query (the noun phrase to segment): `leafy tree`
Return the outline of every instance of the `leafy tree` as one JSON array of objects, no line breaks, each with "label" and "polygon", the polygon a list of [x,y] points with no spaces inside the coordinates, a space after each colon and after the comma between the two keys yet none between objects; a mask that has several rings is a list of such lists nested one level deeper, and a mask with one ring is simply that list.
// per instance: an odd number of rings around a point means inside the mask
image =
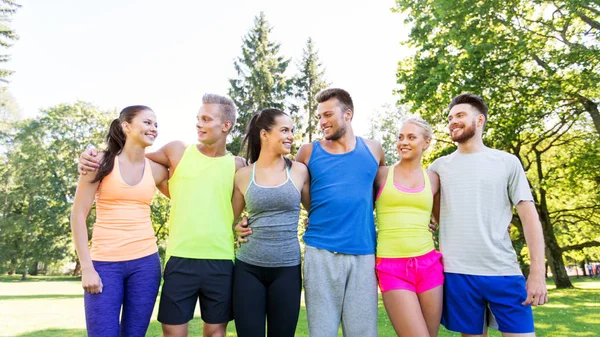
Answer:
[{"label": "leafy tree", "polygon": [[290,61],[279,55],[280,44],[273,42],[269,38],[272,28],[269,24],[263,12],[254,19],[254,25],[243,39],[242,48],[242,56],[237,58],[233,63],[238,77],[229,80],[230,84],[229,95],[235,103],[239,110],[238,119],[232,134],[232,139],[227,148],[236,155],[241,152],[241,141],[247,124],[253,114],[261,109],[269,107],[284,109],[286,97],[290,92],[291,81],[284,74]]},{"label": "leafy tree", "polygon": [[5,182],[2,193],[2,213],[0,219],[0,261],[9,261],[12,269],[22,270],[25,279],[28,269],[35,262],[52,263],[69,255],[70,229],[69,214],[76,187],[78,177],[75,159],[88,143],[100,143],[106,132],[110,119],[109,113],[100,111],[90,104],[79,102],[73,105],[62,104],[42,111],[39,118],[26,120],[16,123],[10,132],[3,134],[2,140],[9,150],[6,154],[6,165],[2,171]]},{"label": "leafy tree", "polygon": [[300,102],[306,121],[306,128],[302,128],[301,140],[304,141],[312,142],[317,133],[317,124],[315,118],[317,107],[317,103],[314,98],[317,93],[325,88],[329,85],[324,79],[324,70],[318,56],[318,52],[311,38],[308,38],[306,45],[303,51],[302,59],[298,65],[298,73],[293,80],[294,95]]},{"label": "leafy tree", "polygon": [[[9,0],[0,0],[0,50],[5,50],[11,46],[13,42],[19,38],[15,31],[5,24],[9,23],[11,16],[15,14],[17,10],[20,6],[15,1]],[[0,82],[7,82],[7,77],[14,72],[6,69],[0,69]],[[10,59],[10,55],[6,54],[0,54],[0,63],[6,62]]]},{"label": "leafy tree", "polygon": [[[598,86],[600,57],[598,51],[600,38],[598,5],[574,1],[493,1],[479,2],[470,0],[460,6],[451,1],[397,0],[397,10],[410,13],[406,21],[412,25],[408,43],[416,49],[415,55],[400,62],[397,77],[402,87],[399,93],[401,103],[413,104],[415,110],[439,125],[445,124],[446,107],[451,97],[466,91],[481,95],[489,104],[491,113],[485,137],[486,144],[518,155],[526,169],[542,224],[547,248],[546,256],[557,286],[561,288],[571,286],[565,271],[561,247],[556,236],[563,238],[561,229],[568,220],[554,216],[563,212],[584,218],[592,228],[598,224],[595,217],[581,213],[585,209],[597,210],[597,192],[599,182],[593,178],[586,179],[584,184],[590,184],[588,198],[579,197],[574,199],[578,206],[571,209],[559,206],[564,199],[552,177],[576,168],[586,170],[584,175],[593,175],[591,168],[596,157],[589,155],[590,151],[574,146],[584,139],[595,139],[600,133],[600,117],[597,112],[600,93]],[[560,162],[554,154],[566,150],[573,157],[584,161],[576,164],[571,160]],[[597,141],[587,142],[592,154],[600,152]],[[585,244],[592,245],[599,244],[593,238]]]},{"label": "leafy tree", "polygon": [[382,145],[386,160],[386,165],[391,165],[399,160],[397,149],[397,141],[400,128],[400,123],[402,119],[408,115],[408,111],[409,109],[404,106],[394,106],[386,104],[372,114],[369,123],[369,129],[368,138],[379,141]]}]

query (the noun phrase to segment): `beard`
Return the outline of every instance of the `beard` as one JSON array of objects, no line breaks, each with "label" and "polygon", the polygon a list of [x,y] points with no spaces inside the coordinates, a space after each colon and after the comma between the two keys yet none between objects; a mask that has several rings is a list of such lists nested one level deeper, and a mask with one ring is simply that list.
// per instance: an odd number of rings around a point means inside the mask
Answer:
[{"label": "beard", "polygon": [[464,125],[461,133],[457,136],[453,136],[451,132],[451,138],[454,142],[461,143],[465,142],[472,138],[475,134],[476,130],[476,123],[474,120],[470,126]]},{"label": "beard", "polygon": [[344,125],[339,125],[338,128],[335,133],[334,133],[329,136],[325,136],[325,139],[334,141],[338,140],[345,135],[346,131],[346,126]]}]

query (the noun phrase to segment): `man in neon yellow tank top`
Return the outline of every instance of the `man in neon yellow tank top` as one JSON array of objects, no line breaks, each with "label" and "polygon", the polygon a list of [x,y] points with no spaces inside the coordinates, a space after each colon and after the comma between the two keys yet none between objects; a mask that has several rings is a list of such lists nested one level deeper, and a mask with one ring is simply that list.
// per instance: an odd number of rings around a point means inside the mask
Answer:
[{"label": "man in neon yellow tank top", "polygon": [[[163,336],[170,337],[188,336],[188,322],[192,319],[196,303],[199,298],[204,327],[203,336],[225,336],[226,324],[232,319],[231,300],[234,250],[232,229],[233,217],[231,201],[235,171],[246,164],[242,158],[233,156],[226,151],[226,139],[235,124],[237,110],[232,100],[226,97],[206,93],[203,97],[203,103],[197,115],[198,144],[187,145],[180,141],[170,142],[155,152],[145,155],[150,159],[169,168],[169,191],[172,202],[166,264],[158,316],[163,328]],[[89,170],[95,167],[93,158],[83,154],[80,167]]]}]

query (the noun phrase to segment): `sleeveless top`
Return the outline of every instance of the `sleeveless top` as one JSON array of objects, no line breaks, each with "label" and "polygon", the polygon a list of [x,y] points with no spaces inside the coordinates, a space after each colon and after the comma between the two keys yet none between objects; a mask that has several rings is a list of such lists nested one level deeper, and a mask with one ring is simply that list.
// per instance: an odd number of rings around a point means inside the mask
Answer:
[{"label": "sleeveless top", "polygon": [[187,147],[169,182],[169,190],[171,197],[171,207],[169,233],[166,255],[167,259],[171,256],[184,258],[203,259],[232,260],[234,256],[234,243],[232,227],[233,221],[233,211],[231,203],[235,171],[235,157],[229,153],[221,157],[209,157],[202,154],[193,143]]},{"label": "sleeveless top", "polygon": [[96,221],[93,227],[92,242],[90,252],[92,260],[113,262],[131,260],[147,256],[157,252],[156,240],[150,216],[151,212],[150,207],[156,188],[149,160],[145,158],[144,170],[141,180],[135,185],[129,185],[122,179],[118,157],[115,156],[113,170],[101,180],[96,193]]},{"label": "sleeveless top", "polygon": [[243,262],[262,267],[286,267],[300,265],[300,248],[297,234],[300,211],[301,195],[290,176],[289,168],[286,167],[287,181],[277,186],[261,186],[255,183],[255,164],[252,169],[252,177],[245,194],[246,208],[248,212],[248,224],[253,230],[252,235],[248,237],[248,242],[242,244],[237,253],[237,258]]},{"label": "sleeveless top", "polygon": [[361,137],[356,137],[356,146],[351,152],[340,154],[332,154],[323,149],[318,141],[313,142],[313,148],[308,167],[311,177],[310,193],[311,197],[311,206],[309,214],[309,225],[304,236],[305,243],[313,247],[319,248],[334,252],[357,255],[374,254],[376,238],[373,211],[373,184],[379,165],[377,161]]},{"label": "sleeveless top", "polygon": [[427,172],[423,169],[425,185],[422,191],[414,193],[401,190],[394,184],[394,166],[390,166],[386,180],[379,197],[376,201],[377,233],[377,257],[394,258],[414,257],[426,254],[434,249],[434,245],[429,227],[433,203],[433,197]]}]

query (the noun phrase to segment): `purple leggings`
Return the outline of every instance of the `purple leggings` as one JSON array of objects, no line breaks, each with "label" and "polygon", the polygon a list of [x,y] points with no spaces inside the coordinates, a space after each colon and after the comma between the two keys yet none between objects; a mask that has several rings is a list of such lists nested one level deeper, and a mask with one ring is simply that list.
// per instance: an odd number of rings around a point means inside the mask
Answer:
[{"label": "purple leggings", "polygon": [[102,294],[94,294],[84,293],[84,299],[87,329],[89,337],[128,337],[145,336],[156,300],[160,282],[161,270],[159,255],[156,253],[145,257],[133,260],[118,262],[109,262],[93,261],[94,268],[98,272],[103,284]]}]

